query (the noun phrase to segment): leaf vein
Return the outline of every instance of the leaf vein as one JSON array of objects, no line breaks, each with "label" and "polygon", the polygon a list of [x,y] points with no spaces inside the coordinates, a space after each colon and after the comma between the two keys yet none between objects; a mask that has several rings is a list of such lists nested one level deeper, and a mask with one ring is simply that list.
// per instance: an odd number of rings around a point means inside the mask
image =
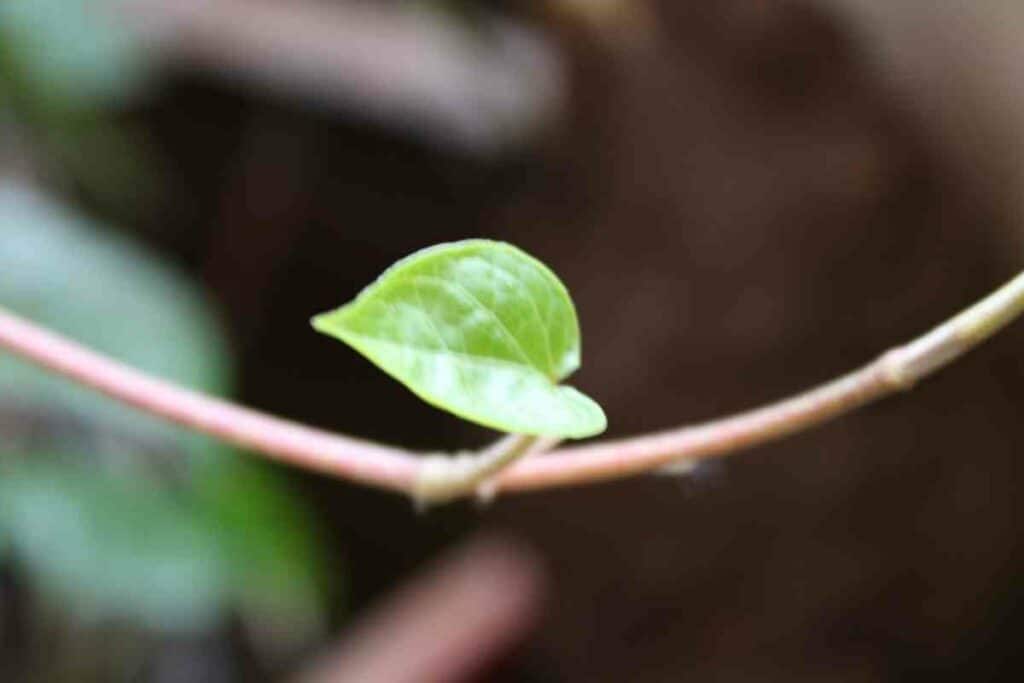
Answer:
[{"label": "leaf vein", "polygon": [[411,278],[414,282],[424,280],[439,283],[443,288],[460,293],[471,300],[474,304],[488,314],[491,319],[496,323],[499,329],[511,344],[513,348],[518,354],[524,365],[535,367],[519,341],[512,333],[496,313],[482,302],[468,289],[459,283],[447,280],[434,275],[418,275]]},{"label": "leaf vein", "polygon": [[547,359],[547,367],[548,373],[554,375],[555,369],[554,356],[546,317],[542,315],[532,292],[525,282],[518,277],[518,275],[504,267],[478,256],[467,259],[481,262],[487,267],[494,271],[502,274],[513,281],[525,295],[528,300],[538,322],[544,339],[544,348]]}]

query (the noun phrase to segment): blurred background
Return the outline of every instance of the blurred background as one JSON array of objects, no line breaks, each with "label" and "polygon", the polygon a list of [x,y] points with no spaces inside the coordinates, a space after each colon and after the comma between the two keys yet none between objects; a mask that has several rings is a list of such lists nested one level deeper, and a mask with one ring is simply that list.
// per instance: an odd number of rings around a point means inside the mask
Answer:
[{"label": "blurred background", "polygon": [[[394,260],[422,246],[473,235],[509,240],[550,264],[574,294],[584,335],[584,365],[575,383],[603,404],[615,437],[694,422],[777,398],[861,364],[983,295],[1022,268],[1024,193],[1024,7],[1013,0],[951,3],[814,0],[0,0],[0,305],[140,368],[198,389],[326,428],[422,450],[479,447],[492,436],[427,406],[343,346],[311,331],[309,316],[345,302]],[[0,353],[0,679],[14,681],[494,680],[499,681],[887,681],[1020,680],[1024,621],[1023,471],[1024,331],[1018,325],[926,385],[813,432],[675,477],[656,477],[504,498],[487,509],[464,503],[417,514],[407,499],[267,463],[130,411]]]}]

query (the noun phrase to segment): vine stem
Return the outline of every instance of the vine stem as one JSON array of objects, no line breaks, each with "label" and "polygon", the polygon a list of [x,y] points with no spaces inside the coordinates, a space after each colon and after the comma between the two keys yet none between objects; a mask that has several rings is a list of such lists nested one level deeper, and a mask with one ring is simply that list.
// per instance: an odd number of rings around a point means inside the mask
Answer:
[{"label": "vine stem", "polygon": [[[915,340],[891,350],[860,369],[801,394],[761,408],[702,424],[637,437],[561,448],[546,456],[522,459],[499,472],[487,485],[497,491],[516,491],[575,485],[635,475],[682,462],[718,457],[790,435],[839,416],[892,393],[908,389],[990,337],[1024,312],[1024,276],[1023,272],[989,296]],[[191,391],[133,369],[0,309],[0,347],[50,370],[130,405],[277,460],[356,482],[416,495],[436,461],[408,451],[319,430]],[[491,476],[506,463],[486,460],[483,477]]]},{"label": "vine stem", "polygon": [[97,390],[124,403],[243,448],[259,452],[286,463],[330,474],[359,483],[408,492],[415,481],[417,462],[409,452],[312,428],[195,392],[149,375],[89,350],[76,343],[26,321],[0,308],[0,346],[55,373]]}]

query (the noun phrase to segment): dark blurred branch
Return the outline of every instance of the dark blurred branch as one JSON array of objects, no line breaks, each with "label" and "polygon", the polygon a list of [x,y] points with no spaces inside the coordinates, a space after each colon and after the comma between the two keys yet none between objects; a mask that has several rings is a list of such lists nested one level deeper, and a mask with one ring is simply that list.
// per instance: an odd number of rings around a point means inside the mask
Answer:
[{"label": "dark blurred branch", "polygon": [[491,153],[530,136],[557,114],[562,94],[562,66],[556,49],[536,33],[505,19],[490,16],[473,31],[436,11],[397,6],[257,0],[126,0],[125,16],[172,63],[204,70],[257,85],[316,105],[339,108],[474,153]]},{"label": "dark blurred branch", "polygon": [[370,682],[405,683],[441,683],[468,679],[522,638],[538,616],[543,585],[543,574],[535,558],[523,548],[498,540],[477,540],[443,560],[430,571],[405,587],[356,625],[338,647],[313,665],[297,683],[361,683]]},{"label": "dark blurred branch", "polygon": [[[1024,310],[1024,272],[991,295],[912,342],[889,351],[875,361],[847,375],[802,394],[762,408],[703,424],[629,439],[559,449],[546,456],[520,461],[499,475],[493,485],[501,491],[577,485],[639,474],[677,463],[719,457],[793,434],[837,417],[887,395],[904,390],[952,362],[1015,320]],[[434,458],[427,469],[418,454],[307,427],[178,387],[116,362],[0,309],[0,346],[53,372],[138,408],[275,459],[361,483],[420,495],[424,475],[436,486],[440,475]],[[452,476],[462,477],[462,469],[455,464]],[[463,493],[473,493],[476,482]],[[453,492],[445,489],[446,500]]]}]

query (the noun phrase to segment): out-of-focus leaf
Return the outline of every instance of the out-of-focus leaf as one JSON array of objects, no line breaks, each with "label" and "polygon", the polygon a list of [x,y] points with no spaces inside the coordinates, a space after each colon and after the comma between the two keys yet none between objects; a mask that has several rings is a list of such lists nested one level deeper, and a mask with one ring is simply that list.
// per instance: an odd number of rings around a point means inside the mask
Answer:
[{"label": "out-of-focus leaf", "polygon": [[0,480],[0,563],[6,559],[10,541],[9,534],[7,530],[6,517],[3,513],[3,509],[2,499],[4,486],[2,480]]},{"label": "out-of-focus leaf", "polygon": [[[216,443],[119,404],[0,352],[0,419],[0,485],[0,543],[6,532],[16,555],[47,591],[58,593],[86,613],[140,619],[152,625],[174,628],[202,625],[228,607],[239,610],[256,631],[296,641],[319,625],[323,566],[308,518],[268,469],[235,456]],[[229,389],[227,352],[218,327],[202,296],[179,274],[125,238],[119,237],[24,186],[0,187],[0,304],[136,367],[207,392],[225,394]],[[169,495],[167,480],[146,469],[148,458],[141,450],[181,455],[197,454]],[[45,469],[22,470],[31,463],[46,463]],[[42,413],[37,426],[26,417]]]},{"label": "out-of-focus leaf", "polygon": [[[223,395],[228,389],[228,361],[218,328],[201,294],[176,272],[133,243],[111,233],[28,188],[13,184],[0,188],[0,304],[12,310],[138,368],[197,389]],[[0,402],[14,399],[23,404],[58,406],[146,444],[166,444],[172,449],[189,452],[216,448],[212,441],[135,411],[42,371],[10,355],[0,353]]]},{"label": "out-of-focus leaf", "polygon": [[3,0],[0,4],[0,55],[16,73],[17,81],[29,91],[33,105],[47,110],[103,107],[120,101],[144,83],[151,68],[142,45],[134,34],[116,19],[119,15],[114,3],[101,0]]},{"label": "out-of-focus leaf", "polygon": [[49,121],[47,126],[41,126],[37,138],[46,154],[75,181],[83,193],[101,205],[136,215],[154,207],[160,198],[164,183],[159,155],[155,150],[149,137],[142,131],[122,121],[115,121],[104,115],[74,115]]},{"label": "out-of-focus leaf", "polygon": [[210,624],[223,607],[226,576],[214,538],[178,502],[159,490],[145,487],[137,481],[98,477],[81,468],[70,469],[37,464],[18,468],[0,480],[0,523],[8,536],[16,561],[27,569],[32,580],[84,619],[118,618],[136,620],[162,630],[194,629]]},{"label": "out-of-focus leaf", "polygon": [[322,607],[327,580],[323,573],[324,561],[311,518],[299,500],[262,464],[234,458],[225,458],[206,465],[197,472],[197,497],[209,527],[215,531],[229,570],[233,595],[242,613],[271,646],[280,647],[286,644],[299,644],[319,631],[323,618]]},{"label": "out-of-focus leaf", "polygon": [[580,339],[576,313],[566,288],[546,266],[510,244],[477,239],[439,245],[420,251],[396,263],[347,305],[313,319],[316,330],[343,340],[426,401],[463,418],[506,432],[580,438],[600,433],[606,426],[605,414],[595,402],[573,388],[556,384],[580,366]]},{"label": "out-of-focus leaf", "polygon": [[146,137],[123,123],[112,120],[110,111],[127,101],[151,80],[150,50],[143,46],[132,27],[122,21],[131,0],[3,0],[0,4],[0,108],[15,112],[23,127],[32,133],[33,154],[75,181],[78,188],[100,203],[134,213],[156,200],[159,189],[157,160],[147,147]]}]

